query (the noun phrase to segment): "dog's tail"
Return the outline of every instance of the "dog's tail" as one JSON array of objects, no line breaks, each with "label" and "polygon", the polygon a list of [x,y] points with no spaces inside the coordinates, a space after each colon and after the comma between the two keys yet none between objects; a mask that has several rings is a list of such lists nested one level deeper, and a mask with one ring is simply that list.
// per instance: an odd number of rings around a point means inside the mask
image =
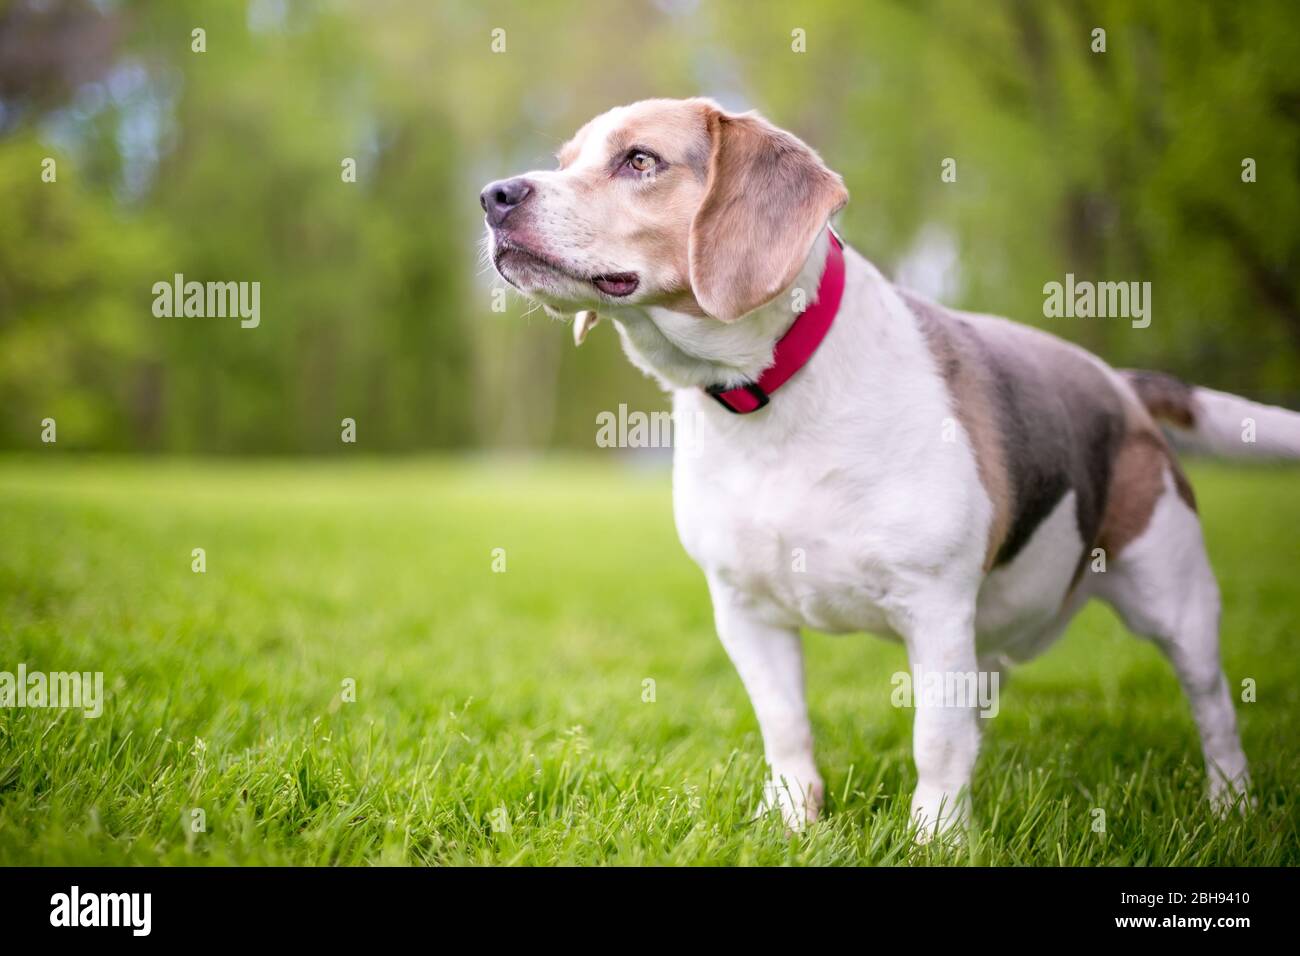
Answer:
[{"label": "dog's tail", "polygon": [[1188,384],[1164,373],[1136,370],[1121,370],[1121,374],[1153,417],[1166,428],[1178,448],[1196,453],[1242,458],[1300,458],[1300,413],[1251,401],[1235,395]]}]

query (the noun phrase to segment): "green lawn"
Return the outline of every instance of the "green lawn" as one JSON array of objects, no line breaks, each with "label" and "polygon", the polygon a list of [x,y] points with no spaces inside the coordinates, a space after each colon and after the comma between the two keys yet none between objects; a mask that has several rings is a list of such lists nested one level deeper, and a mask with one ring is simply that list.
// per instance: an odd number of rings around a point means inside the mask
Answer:
[{"label": "green lawn", "polygon": [[[1202,803],[1203,773],[1190,717],[1170,670],[1154,648],[1127,635],[1107,609],[1091,607],[1048,655],[1015,673],[987,730],[975,783],[976,835],[961,851],[913,847],[907,837],[911,712],[890,707],[890,675],[906,666],[901,647],[868,637],[808,636],[809,692],[830,813],[807,833],[788,839],[777,819],[750,820],[763,773],[758,728],[738,680],[714,636],[704,581],[675,540],[667,475],[632,472],[611,463],[273,462],[77,459],[55,453],[0,461],[0,670],[103,670],[107,699],[100,719],[53,709],[0,709],[0,864],[600,864],[1296,864],[1300,764],[1300,468],[1199,466],[1192,469],[1225,597],[1224,644],[1230,683],[1254,678],[1259,700],[1237,706],[1260,800],[1252,816],[1218,821]],[[191,571],[191,549],[206,549],[206,574]],[[505,548],[506,573],[493,573],[493,548]],[[205,814],[205,832],[191,832],[194,809]],[[355,681],[355,703],[340,699],[347,678]],[[1094,832],[1095,808],[1105,811],[1105,833]],[[643,701],[644,680],[654,679],[654,702]]]}]

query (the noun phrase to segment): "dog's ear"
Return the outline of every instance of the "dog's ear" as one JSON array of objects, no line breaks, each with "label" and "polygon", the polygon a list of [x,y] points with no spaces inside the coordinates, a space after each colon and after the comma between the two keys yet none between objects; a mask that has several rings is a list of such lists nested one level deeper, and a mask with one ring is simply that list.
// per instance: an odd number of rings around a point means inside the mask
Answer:
[{"label": "dog's ear", "polygon": [[755,114],[735,115],[710,107],[707,120],[712,149],[705,197],[691,225],[688,254],[691,286],[697,302],[708,315],[728,323],[772,300],[793,281],[809,255],[813,242],[830,217],[847,203],[848,194],[840,177],[827,168],[815,152],[794,136],[772,126]]}]

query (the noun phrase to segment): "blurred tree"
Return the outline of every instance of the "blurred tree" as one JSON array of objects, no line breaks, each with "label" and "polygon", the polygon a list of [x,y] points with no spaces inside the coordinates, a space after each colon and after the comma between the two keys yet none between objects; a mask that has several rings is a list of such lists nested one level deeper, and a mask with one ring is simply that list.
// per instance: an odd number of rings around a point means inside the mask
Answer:
[{"label": "blurred tree", "polygon": [[[842,219],[845,236],[889,273],[955,305],[1007,314],[1079,341],[1115,363],[1163,368],[1212,386],[1295,403],[1300,345],[1300,41],[1295,4],[1274,0],[1246,4],[920,0],[547,2],[384,2],[16,0],[0,6],[0,448],[38,445],[40,418],[59,417],[61,446],[240,453],[341,451],[340,419],[356,418],[361,449],[593,446],[596,412],[624,403],[648,410],[666,406],[657,389],[620,358],[614,334],[604,325],[575,353],[566,332],[513,296],[504,314],[492,310],[494,279],[480,258],[479,185],[507,173],[551,165],[554,149],[594,112],[645,96],[713,95],[731,109],[759,108],[815,145],[846,178],[853,198]],[[1083,279],[1151,281],[1154,321],[1144,330],[1115,319],[1044,319],[1042,286],[1070,272]],[[151,285],[179,273],[188,279],[261,281],[261,326],[246,331],[235,320],[154,318]],[[206,30],[206,53],[191,52],[191,30]],[[57,161],[57,183],[41,181],[44,158]],[[1257,182],[1242,182],[1243,159],[1255,160]],[[956,182],[940,180],[943,160],[955,160]],[[356,160],[356,183],[340,175],[344,158]],[[1095,29],[1105,29],[1106,51],[1093,50]]]},{"label": "blurred tree", "polygon": [[[1300,395],[1296,372],[1300,351],[1300,230],[1300,40],[1294,3],[1064,2],[930,0],[919,3],[846,4],[787,9],[772,1],[743,19],[713,7],[719,31],[726,25],[755,100],[806,134],[845,175],[854,197],[844,216],[846,234],[888,271],[926,276],[925,259],[943,261],[944,242],[953,246],[952,264],[935,289],[951,302],[1032,322],[1094,349],[1114,363],[1164,368],[1210,385],[1293,403]],[[1122,320],[1042,318],[1043,283],[1062,280],[1067,271],[1081,278],[1152,281],[1154,314],[1151,327],[1136,330]],[[780,69],[773,20],[805,24],[808,51]],[[957,182],[942,183],[939,163],[948,156],[957,160]],[[1242,182],[1242,162],[1248,156],[1257,162],[1259,181]],[[1105,29],[1105,52],[1094,52],[1094,29]]]}]

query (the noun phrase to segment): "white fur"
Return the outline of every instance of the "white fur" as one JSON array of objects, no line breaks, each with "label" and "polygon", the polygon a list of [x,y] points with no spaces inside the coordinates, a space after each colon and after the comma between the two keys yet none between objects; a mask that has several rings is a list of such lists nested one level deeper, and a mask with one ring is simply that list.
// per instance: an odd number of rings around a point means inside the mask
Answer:
[{"label": "white fur", "polygon": [[976,629],[981,656],[995,656],[1017,661],[1029,659],[1045,648],[1061,631],[1056,626],[1082,555],[1083,545],[1078,529],[1075,491],[1065,494],[1027,543],[1010,562],[989,572],[981,588],[977,605]]},{"label": "white fur", "polygon": [[[720,635],[752,697],[773,773],[767,803],[779,806],[792,828],[815,814],[822,784],[814,765],[803,695],[798,636],[800,626],[836,632],[870,631],[904,640],[915,671],[976,671],[974,617],[993,508],[979,481],[973,449],[956,416],[938,368],[910,312],[879,273],[856,253],[846,249],[846,286],[840,313],[816,354],[759,415],[733,416],[696,387],[734,369],[753,378],[770,360],[772,345],[792,319],[787,297],[728,327],[690,317],[615,315],[632,360],[674,387],[674,416],[692,418],[692,449],[674,456],[674,501],[677,524],[685,549],[706,571]],[[962,822],[968,813],[967,786],[979,743],[974,709],[933,707],[917,702],[914,747],[920,778],[912,807],[924,833]],[[822,236],[796,286],[814,289],[824,263],[828,239]],[[699,354],[734,357],[701,374]]]},{"label": "white fur", "polygon": [[1215,806],[1223,810],[1236,804],[1245,807],[1244,796],[1250,783],[1247,765],[1237,732],[1231,695],[1220,665],[1219,640],[1220,599],[1217,584],[1208,560],[1198,517],[1175,492],[1168,470],[1164,475],[1165,489],[1144,532],[1125,549],[1104,575],[1094,575],[1096,593],[1113,606],[1133,632],[1152,639],[1169,658],[1188,698],[1200,735],[1209,778],[1210,797]]},{"label": "white fur", "polygon": [[[1074,494],[1067,494],[1011,563],[986,575],[983,568],[993,507],[979,479],[974,451],[914,316],[874,266],[846,249],[846,287],[839,315],[817,352],[758,415],[736,416],[716,404],[698,386],[755,377],[771,361],[772,347],[794,317],[785,295],[740,322],[726,325],[657,309],[612,311],[630,360],[672,389],[676,420],[690,419],[691,447],[674,452],[674,509],[681,541],[708,579],[719,634],[754,704],[771,772],[763,806],[779,809],[792,829],[816,817],[822,796],[804,695],[799,628],[871,632],[905,641],[914,672],[973,673],[986,661],[1024,660],[1051,643],[1093,591],[1089,574],[1074,580],[1083,548],[1074,520]],[[911,804],[920,839],[962,828],[970,817],[969,785],[980,739],[974,706],[934,706],[917,697],[913,746],[919,781]],[[1204,675],[1218,666],[1217,637],[1204,610],[1197,620],[1159,628],[1176,647],[1189,646],[1185,678],[1212,765],[1223,767],[1215,794],[1236,795],[1245,784],[1245,766],[1222,688]],[[1195,520],[1177,514],[1182,502],[1166,494],[1151,528],[1106,576],[1116,603],[1130,606],[1123,582],[1158,575],[1163,547],[1190,548],[1196,604],[1213,584]],[[829,241],[823,234],[794,286],[816,289]],[[1187,591],[1167,572],[1162,579],[1166,601],[1189,603]]]},{"label": "white fur", "polygon": [[1169,430],[1180,447],[1189,450],[1229,457],[1246,458],[1270,457],[1293,458],[1300,457],[1300,415],[1289,410],[1254,402],[1236,395],[1197,386],[1193,392],[1194,429],[1169,426]]},{"label": "white fur", "polygon": [[[1217,597],[1195,517],[1172,493],[1164,495],[1148,530],[1124,551],[1105,575],[1075,577],[1084,544],[1074,522],[1074,493],[1067,494],[1008,565],[984,573],[994,508],[979,478],[974,448],[912,310],[871,264],[847,248],[845,289],[836,321],[814,355],[755,415],[732,415],[701,389],[758,379],[796,315],[791,289],[817,289],[830,243],[823,230],[790,289],[739,321],[723,322],[653,304],[678,301],[684,276],[643,240],[646,226],[666,214],[635,181],[592,175],[610,161],[610,135],[629,114],[617,109],[595,121],[568,169],[527,174],[535,195],[522,219],[493,232],[487,251],[507,253],[506,240],[550,258],[543,267],[525,258],[502,274],[556,314],[595,310],[614,322],[631,361],[672,391],[679,437],[674,453],[674,511],[682,543],[708,579],[718,632],[753,702],[772,775],[763,800],[796,829],[816,817],[823,796],[805,700],[800,627],[835,632],[869,631],[905,642],[914,674],[964,674],[1031,656],[1050,643],[1094,592],[1114,602],[1137,629],[1164,643],[1188,691],[1221,800],[1240,794],[1247,778],[1217,654]],[[920,838],[963,827],[970,815],[969,784],[980,741],[976,700],[942,706],[916,695],[913,749],[919,778],[911,805]],[[594,280],[605,273],[635,271],[640,285],[626,296],[605,295]],[[1137,403],[1127,385],[1107,367],[1106,374],[1127,403]],[[686,196],[698,199],[704,184],[677,179]]]}]

